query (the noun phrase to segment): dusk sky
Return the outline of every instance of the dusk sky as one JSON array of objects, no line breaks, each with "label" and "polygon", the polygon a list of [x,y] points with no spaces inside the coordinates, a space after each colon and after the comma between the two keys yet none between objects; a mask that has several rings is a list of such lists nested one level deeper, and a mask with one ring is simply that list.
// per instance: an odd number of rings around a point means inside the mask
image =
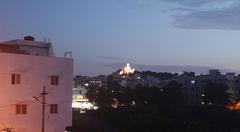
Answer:
[{"label": "dusk sky", "polygon": [[64,51],[72,51],[75,62],[75,74],[91,75],[102,74],[112,71],[103,67],[111,64],[128,62],[136,64],[153,65],[188,66],[207,66],[240,70],[240,0],[43,0],[39,1],[27,0],[1,0],[0,9],[0,41],[5,41],[13,39],[21,38],[25,35],[33,35],[37,40],[42,41],[46,38],[50,38],[52,42],[57,56],[63,56]]}]

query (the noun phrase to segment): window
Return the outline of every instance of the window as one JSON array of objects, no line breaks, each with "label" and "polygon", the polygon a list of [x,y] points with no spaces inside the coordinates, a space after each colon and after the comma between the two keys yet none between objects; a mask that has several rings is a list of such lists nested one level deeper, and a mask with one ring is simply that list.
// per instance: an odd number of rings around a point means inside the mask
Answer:
[{"label": "window", "polygon": [[15,107],[15,113],[18,114],[27,114],[27,104],[16,104]]},{"label": "window", "polygon": [[50,112],[51,114],[55,114],[58,113],[58,104],[50,104]]},{"label": "window", "polygon": [[11,74],[11,84],[20,84],[21,80],[21,75],[19,74]]},{"label": "window", "polygon": [[51,85],[58,85],[59,81],[59,76],[51,76]]}]

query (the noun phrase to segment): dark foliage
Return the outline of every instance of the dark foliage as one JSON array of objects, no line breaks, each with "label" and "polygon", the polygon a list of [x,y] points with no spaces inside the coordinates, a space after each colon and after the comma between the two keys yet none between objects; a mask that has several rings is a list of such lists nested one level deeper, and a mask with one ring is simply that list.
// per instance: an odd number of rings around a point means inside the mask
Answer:
[{"label": "dark foliage", "polygon": [[203,98],[205,103],[207,104],[211,103],[211,104],[219,106],[223,106],[229,103],[230,102],[229,99],[229,94],[225,91],[227,90],[227,86],[225,84],[209,82],[210,83],[207,83],[204,87],[204,91],[205,97]]},{"label": "dark foliage", "polygon": [[171,79],[176,76],[178,76],[178,74],[177,73],[171,74],[173,73],[162,72],[156,73],[158,72],[146,71],[142,71],[144,72],[140,72],[140,75],[144,78],[148,76],[150,76],[162,79],[162,80],[166,80]]}]

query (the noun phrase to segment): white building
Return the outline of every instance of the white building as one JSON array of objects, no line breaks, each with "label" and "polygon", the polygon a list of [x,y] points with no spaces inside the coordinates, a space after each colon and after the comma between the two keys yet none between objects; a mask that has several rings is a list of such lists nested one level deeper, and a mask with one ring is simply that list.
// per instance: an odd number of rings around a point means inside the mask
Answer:
[{"label": "white building", "polygon": [[33,37],[28,36],[23,39],[25,40],[16,40],[0,43],[0,130],[6,128],[13,128],[13,132],[41,132],[42,120],[42,104],[35,99],[33,99],[33,96],[37,97],[41,102],[42,98],[40,94],[45,86],[48,94],[46,95],[45,122],[45,132],[64,132],[66,127],[72,125],[72,97],[73,63],[73,59],[69,58],[62,58],[53,56],[50,43],[39,42],[35,41]]}]

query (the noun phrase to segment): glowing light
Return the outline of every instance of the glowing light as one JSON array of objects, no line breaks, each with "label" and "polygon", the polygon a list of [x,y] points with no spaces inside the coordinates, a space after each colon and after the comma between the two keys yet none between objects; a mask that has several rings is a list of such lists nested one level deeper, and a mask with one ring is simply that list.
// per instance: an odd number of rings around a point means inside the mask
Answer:
[{"label": "glowing light", "polygon": [[96,110],[100,107],[97,106],[94,106],[93,109]]},{"label": "glowing light", "polygon": [[93,106],[95,105],[90,102],[80,101],[75,101],[73,102],[72,103],[72,108],[76,108],[88,110],[93,110],[91,109],[95,110],[99,108],[97,106]]},{"label": "glowing light", "polygon": [[195,84],[195,82],[197,81],[193,80],[192,79],[191,84]]},{"label": "glowing light", "polygon": [[78,94],[79,95],[73,95],[72,104],[72,108],[79,109],[84,111],[85,110],[95,110],[99,108],[82,95]]},{"label": "glowing light", "polygon": [[134,105],[132,106],[136,105],[136,102],[135,101],[132,101],[131,105]]},{"label": "glowing light", "polygon": [[119,105],[119,101],[115,98],[114,99],[113,97],[112,102],[111,104],[112,108],[117,108]]},{"label": "glowing light", "polygon": [[131,68],[130,64],[128,62],[125,67],[118,73],[121,75],[126,75],[133,74],[135,70],[136,69]]},{"label": "glowing light", "polygon": [[228,105],[227,108],[232,111],[240,111],[240,102],[238,102],[232,105]]}]

